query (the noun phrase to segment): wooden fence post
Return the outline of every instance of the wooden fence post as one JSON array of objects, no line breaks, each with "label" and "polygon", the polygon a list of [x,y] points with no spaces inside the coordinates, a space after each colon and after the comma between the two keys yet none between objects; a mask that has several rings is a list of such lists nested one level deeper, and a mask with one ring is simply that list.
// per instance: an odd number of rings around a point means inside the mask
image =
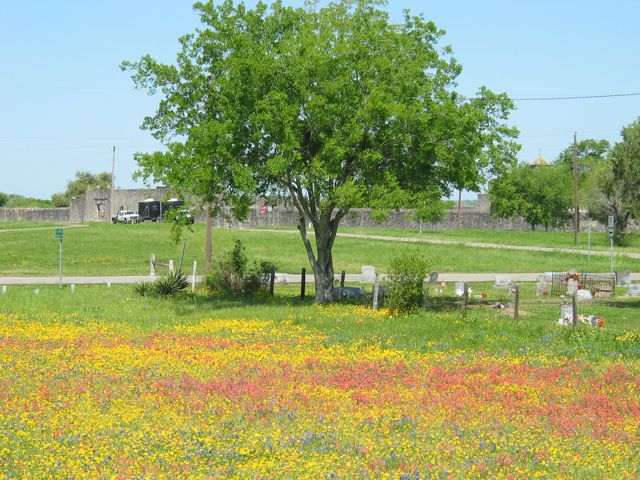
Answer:
[{"label": "wooden fence post", "polygon": [[275,267],[273,267],[271,268],[270,277],[270,284],[269,291],[271,296],[275,295],[274,294],[274,290],[275,274]]},{"label": "wooden fence post", "polygon": [[514,288],[515,297],[514,302],[514,319],[518,320],[519,316],[519,311],[520,291],[520,287],[517,283]]},{"label": "wooden fence post", "polygon": [[464,308],[463,315],[466,319],[468,307],[469,294],[468,289],[468,285],[465,281],[464,285],[463,294],[463,302]]},{"label": "wooden fence post", "polygon": [[342,270],[341,273],[340,282],[339,299],[340,301],[343,299],[344,295],[344,286],[346,274],[346,271]]},{"label": "wooden fence post", "polygon": [[301,288],[300,295],[301,301],[305,299],[306,279],[306,268],[303,267],[301,271]]}]

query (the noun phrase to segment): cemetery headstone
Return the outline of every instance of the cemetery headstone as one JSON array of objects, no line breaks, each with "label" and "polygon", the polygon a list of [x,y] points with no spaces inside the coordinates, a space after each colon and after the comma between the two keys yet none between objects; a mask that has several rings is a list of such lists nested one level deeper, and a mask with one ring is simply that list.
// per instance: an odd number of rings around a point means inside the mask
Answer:
[{"label": "cemetery headstone", "polygon": [[573,308],[572,304],[561,304],[560,318],[558,324],[561,325],[573,325]]},{"label": "cemetery headstone", "polygon": [[362,266],[361,273],[361,282],[364,283],[375,283],[376,279],[376,275],[375,268],[374,266]]},{"label": "cemetery headstone", "polygon": [[628,286],[628,290],[627,295],[631,297],[640,297],[640,284],[632,284]]},{"label": "cemetery headstone", "polygon": [[628,271],[617,271],[619,272],[615,272],[616,278],[616,284],[619,286],[627,286],[631,284],[631,273]]},{"label": "cemetery headstone", "polygon": [[581,300],[582,301],[587,300],[591,300],[594,298],[593,297],[592,293],[588,290],[584,289],[581,289],[576,291],[576,296],[577,300]]},{"label": "cemetery headstone", "polygon": [[493,286],[493,288],[508,288],[511,284],[511,279],[509,275],[496,275],[496,280]]}]

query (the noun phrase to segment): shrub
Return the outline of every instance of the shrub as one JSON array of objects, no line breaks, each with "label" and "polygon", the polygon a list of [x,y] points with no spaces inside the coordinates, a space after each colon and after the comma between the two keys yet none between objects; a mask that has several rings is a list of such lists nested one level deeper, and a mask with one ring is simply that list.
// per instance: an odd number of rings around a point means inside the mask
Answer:
[{"label": "shrub", "polygon": [[245,253],[245,248],[240,240],[236,240],[232,251],[227,253],[219,263],[214,267],[212,271],[205,280],[205,285],[213,292],[231,295],[238,295],[253,296],[265,292],[268,284],[271,270],[275,265],[270,262],[262,261],[260,263],[254,262],[251,265]]},{"label": "shrub", "polygon": [[389,280],[390,282],[390,288],[388,292],[387,305],[391,310],[408,311],[418,308],[423,304],[423,286],[424,280],[429,271],[429,265],[427,261],[423,256],[416,252],[407,252],[395,257],[391,260]]}]

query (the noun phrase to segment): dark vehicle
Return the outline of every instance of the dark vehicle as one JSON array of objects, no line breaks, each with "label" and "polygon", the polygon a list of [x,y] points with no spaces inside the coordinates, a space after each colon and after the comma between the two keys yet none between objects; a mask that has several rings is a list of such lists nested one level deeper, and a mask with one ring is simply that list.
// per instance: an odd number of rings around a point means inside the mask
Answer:
[{"label": "dark vehicle", "polygon": [[138,207],[138,212],[140,217],[140,221],[149,221],[155,222],[161,220],[161,202],[152,199],[148,199],[142,202],[139,202]]},{"label": "dark vehicle", "polygon": [[175,198],[172,198],[165,202],[162,202],[161,207],[161,215],[164,220],[168,211],[171,210],[179,210],[183,208],[184,202]]},{"label": "dark vehicle", "polygon": [[181,222],[185,224],[194,224],[194,218],[188,209],[184,208],[184,201],[172,198],[166,202],[162,202],[161,209],[163,221],[171,217],[175,223]]}]

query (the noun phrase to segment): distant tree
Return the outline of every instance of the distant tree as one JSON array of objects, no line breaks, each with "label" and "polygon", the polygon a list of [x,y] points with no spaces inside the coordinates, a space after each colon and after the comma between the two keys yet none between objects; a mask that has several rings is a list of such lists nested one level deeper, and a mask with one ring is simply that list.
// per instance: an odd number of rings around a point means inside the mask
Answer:
[{"label": "distant tree", "polygon": [[572,205],[572,177],[564,165],[552,165],[533,168],[527,165],[519,165],[492,181],[489,191],[489,197],[491,201],[491,212],[494,217],[511,219],[522,217],[534,230],[539,226],[546,228],[564,225],[569,218]]},{"label": "distant tree", "polygon": [[111,174],[107,172],[103,172],[95,174],[85,171],[77,171],[75,175],[75,179],[69,182],[64,193],[56,193],[52,195],[51,200],[55,207],[64,207],[69,206],[70,199],[83,196],[89,188],[96,188],[107,189],[111,187]]},{"label": "distant tree", "polygon": [[67,207],[70,203],[67,196],[63,193],[54,193],[51,197],[52,206],[55,208]]},{"label": "distant tree", "polygon": [[0,192],[0,207],[3,207],[8,202],[9,198],[9,197],[7,194]]},{"label": "distant tree", "polygon": [[[578,193],[578,202],[580,206],[589,203],[594,193],[591,188],[594,173],[599,176],[602,170],[601,166],[607,163],[611,147],[610,143],[606,140],[585,139],[576,143],[576,158]],[[568,170],[572,173],[573,169],[573,143],[562,151],[555,162],[558,165],[565,165]]]},{"label": "distant tree", "polygon": [[625,235],[629,220],[632,218],[632,213],[626,200],[627,196],[625,190],[624,182],[619,181],[614,175],[613,166],[610,162],[606,162],[593,172],[588,178],[590,195],[585,202],[590,217],[604,225],[607,225],[609,216],[614,215],[614,243],[619,246],[623,246],[625,241]]},{"label": "distant tree", "polygon": [[591,195],[588,203],[590,215],[605,225],[610,214],[615,216],[614,242],[618,245],[624,245],[625,234],[629,219],[640,220],[640,118],[622,129],[622,141],[617,143],[613,148],[609,156],[610,162],[599,170],[591,180]]},{"label": "distant tree", "polygon": [[[611,147],[610,143],[606,140],[585,139],[576,143],[576,157],[578,174],[583,175],[588,174],[599,163],[607,160]],[[572,170],[573,166],[573,143],[562,151],[555,162],[555,164],[561,164]]]},{"label": "distant tree", "polygon": [[39,199],[30,197],[26,197],[21,195],[15,194],[7,194],[7,200],[4,206],[12,208],[51,208],[51,200]]}]

